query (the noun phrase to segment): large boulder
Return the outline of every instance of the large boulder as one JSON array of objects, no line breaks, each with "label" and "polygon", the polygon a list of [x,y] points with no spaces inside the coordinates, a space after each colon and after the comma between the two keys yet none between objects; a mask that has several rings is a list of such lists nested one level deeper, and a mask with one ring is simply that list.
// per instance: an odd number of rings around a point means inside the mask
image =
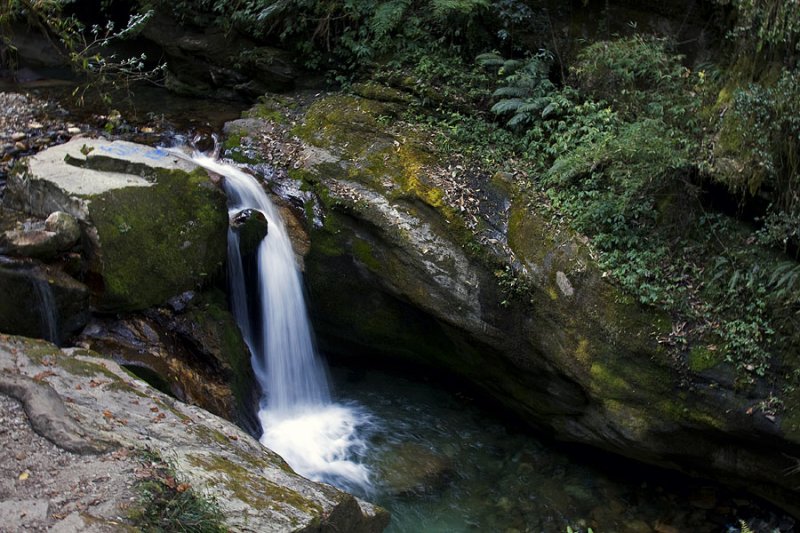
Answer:
[{"label": "large boulder", "polygon": [[[305,262],[312,311],[323,348],[335,353],[357,355],[374,365],[411,362],[439,367],[480,387],[527,422],[546,429],[560,439],[588,444],[642,461],[721,479],[745,486],[797,513],[797,459],[800,455],[800,424],[792,411],[777,417],[758,407],[769,403],[769,388],[740,389],[719,355],[702,368],[693,368],[666,348],[673,330],[670,317],[634,302],[604,276],[586,242],[536,206],[536,198],[515,190],[507,176],[470,171],[468,166],[436,161],[426,139],[412,129],[395,126],[389,134],[381,118],[394,114],[396,104],[334,94],[320,99],[309,106],[297,127],[284,129],[284,143],[301,145],[285,150],[298,154],[286,180],[295,178],[317,192],[319,206],[305,205],[312,245]],[[277,144],[270,138],[265,151]]]},{"label": "large boulder", "polygon": [[[154,463],[136,464],[135,457],[159,455],[176,469],[172,484],[182,483],[180,490],[191,489],[218,504],[226,530],[234,532],[329,532],[378,533],[388,525],[388,513],[329,485],[312,482],[298,475],[279,457],[236,426],[201,409],[178,402],[133,377],[114,362],[88,350],[61,350],[46,342],[0,335],[0,393],[21,400],[34,431],[55,445],[81,456],[98,456],[91,477],[81,482],[82,468],[57,469],[53,475],[63,480],[61,486],[49,486],[49,479],[40,479],[52,466],[48,464],[30,464],[24,476],[30,483],[46,485],[55,492],[49,501],[42,499],[40,504],[55,510],[70,496],[69,486],[81,485],[85,489],[77,492],[91,492],[96,484],[104,488],[120,478],[119,487],[102,494],[102,505],[87,502],[73,515],[42,512],[30,517],[23,513],[5,514],[10,519],[3,524],[13,530],[24,529],[34,521],[41,529],[71,531],[116,531],[131,528],[132,496],[129,489],[139,479],[146,478]],[[10,441],[3,450],[10,457],[20,457],[26,443]],[[0,418],[0,431],[7,434],[10,417]],[[74,454],[58,460],[72,465]],[[32,501],[14,501],[18,506],[31,506]]]},{"label": "large boulder", "polygon": [[225,262],[227,222],[226,200],[222,191],[212,183],[207,173],[188,160],[166,150],[120,141],[85,138],[75,138],[68,143],[47,149],[22,162],[9,177],[4,202],[10,206],[40,217],[46,217],[55,211],[64,211],[79,221],[82,229],[85,259],[88,263],[87,281],[92,290],[93,303],[98,310],[108,312],[142,309],[161,303],[171,296],[199,287]]}]

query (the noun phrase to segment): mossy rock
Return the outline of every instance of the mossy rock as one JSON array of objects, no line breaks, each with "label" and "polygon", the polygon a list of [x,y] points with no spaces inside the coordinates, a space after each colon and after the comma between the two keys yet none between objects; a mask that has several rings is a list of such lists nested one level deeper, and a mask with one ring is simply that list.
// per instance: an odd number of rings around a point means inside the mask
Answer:
[{"label": "mossy rock", "polygon": [[91,206],[91,218],[97,230],[101,251],[103,289],[96,304],[100,310],[111,311],[143,309],[163,302],[171,296],[201,286],[216,273],[225,262],[227,221],[226,200],[222,192],[211,184],[205,171],[199,169],[190,173],[179,171],[160,172],[154,187],[120,189],[107,192],[92,199]]},{"label": "mossy rock", "polygon": [[109,142],[103,139],[77,138],[68,143],[50,148],[28,159],[9,180],[5,202],[35,215],[46,216],[59,209],[75,217],[81,224],[85,258],[89,264],[88,282],[96,309],[106,312],[128,311],[146,308],[163,302],[169,297],[200,286],[215,275],[226,260],[227,218],[225,194],[212,183],[207,172],[180,156],[166,150],[120,141]]},{"label": "mossy rock", "polygon": [[375,142],[375,132],[382,129],[378,120],[380,116],[393,114],[391,107],[384,103],[349,95],[336,95],[318,100],[311,105],[305,114],[303,123],[295,127],[291,132],[303,140],[315,146],[333,149],[345,156],[358,155]]}]

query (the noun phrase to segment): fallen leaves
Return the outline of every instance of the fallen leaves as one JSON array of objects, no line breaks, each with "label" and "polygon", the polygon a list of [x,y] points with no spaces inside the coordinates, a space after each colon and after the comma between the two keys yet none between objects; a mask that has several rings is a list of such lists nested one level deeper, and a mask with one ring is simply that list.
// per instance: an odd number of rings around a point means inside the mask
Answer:
[{"label": "fallen leaves", "polygon": [[20,481],[24,481],[28,479],[30,475],[30,471],[26,470],[19,474],[18,478]]},{"label": "fallen leaves", "polygon": [[46,370],[36,374],[33,378],[33,380],[37,382],[41,382],[47,378],[48,377],[54,376],[57,374],[56,373],[50,370]]}]

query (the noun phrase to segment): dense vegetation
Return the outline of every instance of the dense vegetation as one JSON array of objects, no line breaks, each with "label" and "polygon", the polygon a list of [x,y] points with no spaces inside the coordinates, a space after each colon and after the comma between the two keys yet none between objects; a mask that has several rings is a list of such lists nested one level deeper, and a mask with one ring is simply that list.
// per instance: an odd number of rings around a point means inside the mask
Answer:
[{"label": "dense vegetation", "polygon": [[724,357],[738,367],[745,382],[774,368],[794,369],[790,347],[797,341],[800,277],[798,258],[800,207],[798,196],[800,74],[797,69],[799,16],[790,2],[722,2],[709,6],[708,19],[716,25],[718,41],[701,64],[693,64],[679,53],[675,35],[645,35],[632,24],[625,34],[609,34],[610,21],[601,21],[594,41],[572,50],[553,31],[555,17],[581,17],[580,6],[558,11],[530,2],[382,2],[374,9],[357,2],[292,2],[239,4],[224,19],[252,34],[271,35],[295,44],[314,67],[329,65],[340,83],[367,77],[417,94],[420,105],[410,107],[406,120],[432,124],[441,134],[444,156],[457,150],[482,161],[489,171],[505,168],[517,176],[519,188],[535,202],[545,197],[554,217],[565,217],[574,229],[589,236],[603,266],[617,283],[644,304],[657,306],[672,313],[675,327],[665,342],[700,367],[704,363],[690,352],[694,346],[705,346],[703,358]]}]

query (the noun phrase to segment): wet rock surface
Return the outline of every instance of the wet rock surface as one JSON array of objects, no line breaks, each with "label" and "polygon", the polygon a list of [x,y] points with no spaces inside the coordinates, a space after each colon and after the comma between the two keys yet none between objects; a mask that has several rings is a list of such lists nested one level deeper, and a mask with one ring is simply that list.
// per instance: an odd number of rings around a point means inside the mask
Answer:
[{"label": "wet rock surface", "polygon": [[167,151],[133,143],[92,138],[79,138],[62,145],[52,147],[21,163],[9,179],[4,200],[6,205],[40,217],[47,216],[55,210],[67,212],[80,222],[85,246],[84,258],[88,266],[87,283],[92,288],[93,304],[102,311],[136,310],[162,303],[172,296],[197,287],[213,276],[225,261],[227,224],[224,194],[211,181],[207,173],[182,157]]},{"label": "wet rock surface", "polygon": [[4,332],[43,338],[56,342],[64,341],[83,328],[89,318],[89,293],[87,287],[59,269],[36,261],[6,259],[0,256],[0,331]]},{"label": "wet rock surface", "polygon": [[231,217],[230,224],[231,228],[238,234],[240,251],[242,255],[247,255],[255,251],[268,232],[268,222],[264,214],[257,210],[253,209],[245,209],[235,214]]},{"label": "wet rock surface", "polygon": [[134,455],[146,449],[168,458],[183,482],[218,502],[230,531],[329,531],[380,532],[389,521],[385,512],[327,485],[316,484],[294,474],[284,461],[237,427],[201,409],[178,402],[130,376],[115,363],[86,350],[61,350],[45,342],[2,335],[0,339],[0,367],[4,380],[35,382],[34,390],[52,390],[61,399],[70,422],[95,441],[113,444],[117,451],[88,455],[72,454],[33,434],[16,401],[7,397],[8,389],[0,390],[0,437],[5,455],[13,458],[0,464],[3,526],[14,532],[24,527],[38,531],[60,526],[64,531],[117,531],[130,525],[126,515],[133,498],[131,488],[137,477]]},{"label": "wet rock surface", "polygon": [[747,487],[797,513],[797,475],[792,457],[800,457],[800,435],[795,421],[766,417],[756,406],[768,400],[768,388],[739,391],[733,382],[715,382],[687,376],[659,339],[671,332],[671,318],[634,303],[604,277],[587,242],[514,188],[512,176],[485,174],[461,156],[438,161],[427,134],[409,124],[380,122],[379,117],[393,116],[395,104],[346,95],[323,95],[311,103],[302,95],[294,109],[278,118],[249,119],[246,136],[231,126],[227,144],[241,143],[242,152],[279,162],[286,153],[294,154],[288,169],[274,174],[275,181],[299,181],[316,193],[315,201],[305,201],[306,225],[313,245],[304,260],[315,322],[323,347],[346,357],[355,354],[376,364],[412,362],[441,368],[475,384],[527,422],[545,428],[563,440],[589,444],[642,461],[709,476]]},{"label": "wet rock surface", "polygon": [[252,417],[260,395],[249,363],[250,355],[232,316],[227,311],[227,300],[220,291],[213,291],[206,293],[186,293],[170,300],[169,305],[121,317],[95,316],[75,341],[77,345],[103,353],[142,376],[154,386],[182,401],[199,406],[221,417],[238,422],[241,426],[255,431],[258,425]]}]

